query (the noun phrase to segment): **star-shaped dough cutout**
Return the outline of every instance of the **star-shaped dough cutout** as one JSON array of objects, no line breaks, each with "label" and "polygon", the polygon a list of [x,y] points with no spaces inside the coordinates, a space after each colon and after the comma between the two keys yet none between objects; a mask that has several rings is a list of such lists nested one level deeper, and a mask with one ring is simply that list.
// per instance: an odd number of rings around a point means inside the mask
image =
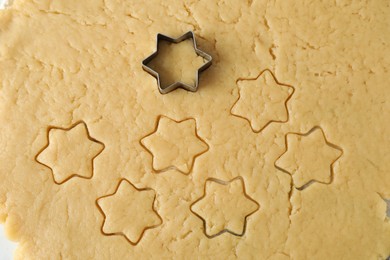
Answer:
[{"label": "star-shaped dough cutout", "polygon": [[198,89],[199,79],[200,73],[208,68],[212,62],[212,57],[206,53],[197,48],[197,45],[195,35],[191,30],[178,38],[172,38],[161,34],[157,34],[157,51],[148,57],[142,62],[143,68],[146,71],[157,79],[158,87],[161,94],[165,94],[178,88],[182,88],[193,92]]},{"label": "star-shaped dough cutout", "polygon": [[253,131],[259,133],[272,122],[284,123],[288,121],[288,114],[287,103],[293,94],[295,89],[291,86],[284,84],[278,82],[270,70],[267,69],[260,73],[259,76],[254,79],[241,79],[237,82],[239,89],[239,96],[231,110],[232,115],[239,117],[248,121]]},{"label": "star-shaped dough cutout", "polygon": [[104,150],[104,144],[90,136],[86,123],[82,121],[80,121],[68,128],[54,127],[49,127],[47,134],[47,145],[36,155],[35,160],[39,163],[49,168],[52,173],[54,182],[57,184],[62,184],[73,177],[88,179],[92,178],[93,174],[93,160]]},{"label": "star-shaped dough cutout", "polygon": [[260,205],[246,194],[244,181],[241,177],[237,177],[227,182],[217,179],[211,178],[206,181],[204,189],[204,195],[193,203],[190,208],[192,212],[202,220],[204,225],[204,232],[207,237],[212,238],[222,234],[226,232],[238,236],[243,236],[246,230],[246,226],[247,218],[254,213],[260,208]]},{"label": "star-shaped dough cutout", "polygon": [[291,175],[293,180],[294,186],[298,189],[304,189],[314,182],[329,184],[333,181],[333,165],[342,155],[343,151],[340,147],[327,141],[324,131],[320,127],[316,126],[306,133],[290,133],[285,136],[286,147],[286,151],[276,160],[275,165],[278,169],[283,171]]},{"label": "star-shaped dough cutout", "polygon": [[189,174],[193,167],[196,158],[210,149],[206,142],[201,139],[196,130],[196,122],[194,118],[177,121],[164,116],[160,116],[157,121],[157,126],[155,131],[142,138],[140,142],[143,147],[152,155],[152,167],[155,172],[158,173],[166,171],[170,169],[175,169],[184,174]]},{"label": "star-shaped dough cutout", "polygon": [[154,190],[149,188],[138,189],[126,179],[122,179],[119,183],[114,193],[98,198],[96,202],[99,209],[104,216],[104,220],[101,229],[102,233],[108,236],[117,235],[123,236],[130,244],[135,245],[139,243],[146,230],[154,228],[162,224],[162,219],[155,209],[154,204],[156,197]]}]

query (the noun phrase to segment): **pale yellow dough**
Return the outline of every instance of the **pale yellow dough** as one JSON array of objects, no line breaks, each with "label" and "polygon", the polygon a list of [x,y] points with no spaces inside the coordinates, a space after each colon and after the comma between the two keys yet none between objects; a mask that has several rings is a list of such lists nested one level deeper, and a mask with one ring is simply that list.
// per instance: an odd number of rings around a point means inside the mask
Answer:
[{"label": "pale yellow dough", "polygon": [[[385,199],[390,199],[390,6],[388,0],[356,1],[283,1],[205,1],[39,0],[15,0],[13,5],[0,13],[0,219],[4,222],[9,238],[19,242],[15,259],[349,259],[386,259],[390,254],[390,226]],[[213,56],[213,65],[202,74],[198,91],[194,93],[179,89],[165,95],[159,93],[155,78],[142,70],[141,61],[155,51],[157,32],[177,38],[189,30],[195,31],[199,48]],[[191,50],[178,49],[179,61],[172,63],[172,78],[181,76],[190,83],[195,71],[180,70],[185,66],[202,63]],[[163,69],[169,69],[169,54]]]}]

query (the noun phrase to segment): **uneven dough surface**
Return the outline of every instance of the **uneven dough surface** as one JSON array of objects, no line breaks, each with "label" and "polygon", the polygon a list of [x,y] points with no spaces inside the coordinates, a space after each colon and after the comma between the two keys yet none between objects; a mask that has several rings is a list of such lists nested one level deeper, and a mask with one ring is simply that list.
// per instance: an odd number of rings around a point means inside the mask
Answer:
[{"label": "uneven dough surface", "polygon": [[[214,1],[30,0],[17,0],[0,14],[0,216],[10,239],[18,241],[16,259],[332,259],[386,259],[390,254],[390,225],[386,200],[390,199],[390,5],[388,1],[315,1],[311,0],[283,1]],[[142,70],[141,61],[155,51],[157,32],[177,38],[189,30],[194,30],[199,48],[213,57],[213,64],[201,76],[198,91],[194,93],[179,89],[164,95],[159,94],[155,78]],[[187,51],[170,45],[179,58],[170,77],[189,77],[194,74],[175,69],[203,62]]]}]

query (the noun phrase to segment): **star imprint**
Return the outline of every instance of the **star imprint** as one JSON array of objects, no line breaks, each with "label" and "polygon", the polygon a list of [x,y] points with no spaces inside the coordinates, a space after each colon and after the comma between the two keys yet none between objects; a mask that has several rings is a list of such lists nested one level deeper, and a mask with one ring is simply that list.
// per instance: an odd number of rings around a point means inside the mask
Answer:
[{"label": "star imprint", "polygon": [[204,189],[204,195],[193,203],[190,208],[192,212],[202,220],[204,225],[204,232],[207,237],[212,238],[227,232],[236,236],[243,236],[245,232],[247,218],[259,209],[260,205],[246,194],[243,177],[237,177],[227,182],[217,179],[211,178],[206,181]]},{"label": "star imprint", "polygon": [[290,133],[285,136],[286,147],[286,151],[276,160],[275,165],[278,169],[291,175],[293,180],[294,186],[298,189],[303,189],[315,182],[326,184],[330,184],[333,179],[333,165],[341,156],[343,152],[341,148],[327,141],[323,130],[318,126],[305,133]]},{"label": "star imprint", "polygon": [[104,144],[90,136],[86,123],[81,121],[68,128],[52,127],[48,128],[47,136],[48,144],[36,155],[35,160],[39,163],[47,167],[51,170],[55,184],[61,184],[67,181],[73,177],[78,177],[86,179],[92,178],[93,172],[93,160],[104,150]]},{"label": "star imprint", "polygon": [[248,121],[253,131],[257,133],[261,131],[271,123],[274,122],[284,123],[288,121],[288,112],[286,104],[294,92],[294,88],[291,86],[279,83],[270,70],[266,69],[255,79],[242,79],[238,80],[239,96],[231,110],[231,114],[244,119]]},{"label": "star imprint", "polygon": [[193,167],[195,159],[202,154],[208,151],[209,147],[206,142],[201,139],[197,133],[196,128],[196,123],[195,119],[186,119],[179,122],[164,116],[160,116],[157,121],[157,125],[155,131],[141,139],[140,143],[152,156],[152,168],[157,173],[166,171],[170,169],[175,169],[184,174],[189,174]]},{"label": "star imprint", "polygon": [[122,179],[119,183],[114,193],[99,198],[96,202],[98,208],[104,217],[103,225],[102,225],[101,230],[104,235],[112,236],[115,235],[123,236],[130,244],[135,245],[139,243],[146,230],[154,228],[162,224],[162,219],[155,209],[154,204],[156,197],[154,190],[148,188],[138,189],[126,179]]}]

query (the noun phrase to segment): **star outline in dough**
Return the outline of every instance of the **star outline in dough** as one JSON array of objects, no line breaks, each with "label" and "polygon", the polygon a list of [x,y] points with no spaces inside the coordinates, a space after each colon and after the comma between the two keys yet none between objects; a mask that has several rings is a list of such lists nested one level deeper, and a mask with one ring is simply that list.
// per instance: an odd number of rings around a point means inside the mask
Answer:
[{"label": "star outline in dough", "polygon": [[381,194],[382,193],[377,192],[378,195],[382,201],[382,202],[386,204],[385,215],[385,221],[386,221],[390,222],[390,198],[388,199],[386,199],[386,196]]},{"label": "star outline in dough", "polygon": [[269,69],[263,69],[257,76],[253,78],[239,78],[236,80],[236,84],[241,81],[255,81],[259,79],[264,73],[269,73],[273,79],[276,84],[282,87],[286,87],[290,89],[291,89],[291,91],[288,96],[283,103],[286,113],[287,117],[286,120],[270,120],[262,127],[258,130],[256,130],[253,128],[251,120],[241,115],[237,114],[234,113],[233,110],[238,103],[239,103],[241,99],[241,95],[240,92],[242,91],[239,86],[238,91],[238,97],[234,103],[233,104],[230,110],[230,114],[235,117],[237,117],[243,119],[248,122],[249,125],[251,129],[254,133],[260,133],[272,123],[286,123],[289,121],[290,115],[287,105],[288,102],[292,97],[295,92],[295,87],[292,87],[294,86],[279,82],[273,72]]},{"label": "star outline in dough", "polygon": [[[319,184],[329,185],[333,182],[334,178],[334,164],[343,156],[344,152],[344,150],[339,146],[328,141],[328,138],[327,140],[324,130],[318,125],[313,127],[308,131],[303,133],[295,132],[288,132],[284,137],[285,148],[282,154],[277,157],[274,163],[274,167],[279,170],[287,174],[291,177],[292,181],[292,186],[298,190],[302,191],[310,186],[315,183],[321,183]],[[288,141],[288,137],[292,135],[294,135],[302,137],[306,137],[308,136],[318,130],[320,131],[322,136],[325,143],[325,144],[334,149],[338,150],[340,153],[330,164],[329,169],[330,167],[329,178],[330,178],[329,182],[317,181],[319,180],[312,179],[307,182],[301,186],[296,186],[293,181],[293,174],[284,168],[277,165],[278,160],[284,156],[289,150]]]},{"label": "star outline in dough", "polygon": [[[163,221],[162,217],[160,216],[155,208],[155,204],[157,196],[155,190],[151,188],[138,188],[128,180],[124,178],[121,178],[116,187],[114,192],[110,194],[99,197],[96,199],[95,204],[100,212],[103,216],[103,221],[100,230],[103,235],[110,236],[121,236],[125,238],[127,242],[134,246],[136,245],[140,242],[144,235],[147,230],[155,228],[161,225],[162,225]],[[149,226],[144,227],[144,228],[139,236],[139,237],[135,242],[128,238],[124,232],[106,232],[103,230],[107,219],[107,216],[99,204],[99,200],[110,197],[115,196],[120,187],[123,182],[130,184],[133,188],[139,192],[146,191],[150,191],[154,192],[154,196],[152,204],[152,210],[159,219],[160,223],[155,225]]]},{"label": "star outline in dough", "polygon": [[[210,147],[206,141],[202,138],[199,135],[197,129],[197,123],[195,118],[187,118],[180,120],[176,120],[169,117],[163,115],[159,115],[155,123],[154,130],[150,133],[144,136],[140,139],[139,143],[152,157],[152,168],[153,172],[157,174],[165,172],[170,170],[174,170],[179,172],[185,175],[189,175],[192,171],[194,167],[196,159],[200,156],[209,151]],[[177,166],[173,165],[171,165],[162,169],[156,169],[154,165],[155,161],[155,156],[151,150],[151,149],[147,148],[145,144],[144,145],[143,140],[157,133],[159,129],[159,123],[161,119],[166,119],[174,122],[177,124],[190,120],[194,121],[194,136],[201,142],[206,145],[206,149],[192,156],[192,158],[190,161],[190,165],[191,165],[187,171],[180,170]]]},{"label": "star outline in dough", "polygon": [[[196,92],[198,88],[200,75],[206,69],[211,66],[212,62],[212,56],[201,50],[197,46],[195,35],[193,31],[189,31],[178,38],[174,38],[158,33],[156,39],[156,51],[142,61],[142,66],[144,70],[157,79],[157,83],[160,94],[166,94],[178,88],[182,88],[189,91]],[[167,86],[161,86],[160,74],[155,70],[148,66],[148,65],[154,58],[158,56],[159,52],[159,42],[164,41],[175,44],[176,44],[189,39],[191,39],[193,44],[194,50],[197,55],[203,58],[206,62],[196,70],[195,80],[195,84],[191,85],[184,83],[180,81],[177,81]]]},{"label": "star outline in dough", "polygon": [[[95,158],[99,156],[104,150],[106,145],[102,142],[96,139],[91,136],[86,122],[82,120],[79,120],[71,125],[70,127],[63,127],[53,126],[51,125],[47,127],[46,132],[46,145],[42,148],[39,151],[35,156],[34,159],[37,163],[49,169],[54,183],[58,185],[64,184],[66,182],[73,178],[90,179],[92,179],[94,174],[94,162]],[[92,142],[96,143],[102,146],[102,147],[98,153],[90,159],[91,161],[91,172],[90,176],[86,176],[75,173],[74,173],[70,175],[62,181],[58,182],[59,181],[56,181],[54,172],[53,168],[48,165],[44,163],[39,161],[38,157],[50,146],[50,133],[52,130],[69,131],[70,131],[76,127],[81,124],[83,126],[86,131],[87,135],[87,139]]]},{"label": "star outline in dough", "polygon": [[[191,203],[190,207],[190,211],[200,219],[203,223],[203,232],[207,238],[211,239],[226,233],[239,237],[243,237],[245,235],[246,231],[247,224],[248,218],[260,209],[260,204],[252,198],[246,193],[246,190],[244,180],[241,176],[238,176],[228,181],[226,181],[211,177],[206,179],[203,189],[203,195],[192,203]],[[208,195],[207,192],[207,183],[210,182],[214,182],[221,185],[225,186],[229,185],[235,181],[238,181],[236,180],[240,181],[241,186],[243,190],[243,194],[245,198],[256,204],[256,209],[245,215],[244,220],[243,229],[242,233],[237,233],[228,229],[229,228],[225,228],[215,234],[209,235],[207,232],[207,223],[206,219],[197,213],[192,209],[193,206],[202,200]]]}]

